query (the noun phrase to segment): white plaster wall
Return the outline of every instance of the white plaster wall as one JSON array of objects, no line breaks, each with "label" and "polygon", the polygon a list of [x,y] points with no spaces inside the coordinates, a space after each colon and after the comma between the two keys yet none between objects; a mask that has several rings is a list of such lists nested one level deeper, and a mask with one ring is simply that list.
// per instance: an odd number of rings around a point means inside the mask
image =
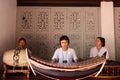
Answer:
[{"label": "white plaster wall", "polygon": [[15,45],[15,35],[16,31],[15,33],[16,29],[16,11],[17,7],[16,4],[16,0],[0,0],[0,60],[1,58],[0,63],[0,70],[2,70],[1,66],[2,68],[2,60],[3,52],[6,50],[13,48]]},{"label": "white plaster wall", "polygon": [[102,36],[106,39],[106,48],[108,49],[109,53],[110,59],[115,60],[115,39],[114,36],[115,38],[114,31],[114,21],[113,6],[113,2],[112,1],[108,2],[106,2],[102,1],[101,4],[101,32]]}]

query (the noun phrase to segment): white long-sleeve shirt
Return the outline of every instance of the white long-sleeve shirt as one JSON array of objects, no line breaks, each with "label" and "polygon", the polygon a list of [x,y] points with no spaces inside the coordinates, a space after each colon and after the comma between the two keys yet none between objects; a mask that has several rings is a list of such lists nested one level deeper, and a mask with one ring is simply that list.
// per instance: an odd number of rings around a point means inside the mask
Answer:
[{"label": "white long-sleeve shirt", "polygon": [[101,56],[99,57],[103,56],[103,55],[106,51],[106,59],[109,59],[108,50],[104,47],[101,48],[99,52],[98,53],[97,47],[93,47],[92,49],[91,47],[90,53],[90,57]]},{"label": "white long-sleeve shirt", "polygon": [[55,59],[59,61],[59,63],[63,63],[64,59],[65,61],[66,59],[67,63],[71,63],[73,60],[76,61],[78,59],[76,55],[75,50],[71,48],[67,48],[69,49],[67,51],[63,51],[62,48],[57,48],[59,49],[56,49],[52,58],[53,61]]}]

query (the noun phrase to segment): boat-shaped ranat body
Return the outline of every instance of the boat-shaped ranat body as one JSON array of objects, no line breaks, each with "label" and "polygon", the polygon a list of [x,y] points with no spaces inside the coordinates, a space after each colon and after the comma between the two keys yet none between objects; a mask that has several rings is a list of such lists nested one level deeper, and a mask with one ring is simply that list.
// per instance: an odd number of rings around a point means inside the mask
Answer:
[{"label": "boat-shaped ranat body", "polygon": [[94,76],[92,75],[96,76],[100,73],[104,66],[106,61],[106,59],[102,57],[97,57],[99,56],[92,58],[79,62],[75,63],[68,64],[70,63],[58,64],[60,63],[53,63],[38,59],[34,57],[31,57],[29,60],[29,64],[30,62],[31,67],[36,73],[40,74],[49,78],[58,79],[82,79],[90,76]]}]

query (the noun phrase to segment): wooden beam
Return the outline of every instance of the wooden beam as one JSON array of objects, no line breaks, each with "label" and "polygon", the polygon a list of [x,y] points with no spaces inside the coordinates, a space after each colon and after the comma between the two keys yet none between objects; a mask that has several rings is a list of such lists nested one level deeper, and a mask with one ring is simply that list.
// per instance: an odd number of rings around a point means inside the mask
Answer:
[{"label": "wooden beam", "polygon": [[115,7],[120,7],[120,0],[17,0],[17,6],[100,6],[100,2],[103,1],[109,1],[107,2],[112,1],[113,1]]},{"label": "wooden beam", "polygon": [[100,1],[102,0],[17,0],[17,6],[100,6]]}]

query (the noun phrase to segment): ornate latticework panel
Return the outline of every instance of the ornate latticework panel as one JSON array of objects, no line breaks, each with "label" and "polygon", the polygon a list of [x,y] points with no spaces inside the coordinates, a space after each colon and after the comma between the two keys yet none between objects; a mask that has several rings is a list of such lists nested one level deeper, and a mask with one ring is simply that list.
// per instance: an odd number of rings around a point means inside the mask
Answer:
[{"label": "ornate latticework panel", "polygon": [[83,35],[84,27],[83,29],[84,23],[83,24],[84,19],[84,15],[83,17],[84,13],[83,12],[84,8],[70,8],[69,10],[68,8],[68,12],[67,15],[68,13],[67,20],[68,20],[67,27],[67,31],[66,31],[68,35],[69,36],[71,41],[71,45],[70,46],[76,50],[76,53],[78,53],[78,57],[81,57],[82,59],[83,55]]},{"label": "ornate latticework panel", "polygon": [[34,12],[32,8],[28,8],[20,9],[18,8],[17,12],[18,10],[17,15],[20,15],[18,16],[17,17],[17,24],[16,31],[17,37],[16,35],[16,40],[17,42],[20,37],[25,37],[27,39],[27,43],[31,43],[32,44],[28,44],[28,45],[31,50],[32,47],[30,46],[34,46],[33,40],[34,42],[35,39],[34,32],[35,34],[34,20]]},{"label": "ornate latticework panel", "polygon": [[88,58],[90,49],[92,47],[95,45],[95,38],[100,35],[100,31],[99,18],[100,14],[99,7],[18,7],[17,18],[17,40],[21,37],[25,37],[27,40],[30,48],[32,49],[33,55],[39,58],[48,59],[49,61],[53,55],[55,49],[61,46],[59,44],[59,39],[61,35],[67,35],[70,39],[70,47],[74,48],[79,58]]},{"label": "ornate latticework panel", "polygon": [[100,36],[100,31],[101,27],[100,29],[100,23],[99,18],[100,20],[99,16],[100,18],[99,14],[100,16],[99,12],[99,8],[92,8],[88,7],[84,9],[85,15],[85,21],[84,25],[85,23],[84,30],[84,35],[83,39],[84,43],[83,41],[84,45],[83,43],[84,47],[84,51],[85,55],[84,53],[84,58],[89,57],[90,48],[94,46],[95,44],[95,40],[97,36]]},{"label": "ornate latticework panel", "polygon": [[120,61],[120,7],[116,7],[114,8],[115,14],[114,13],[115,21],[115,39],[116,45],[115,43],[116,51],[116,60],[119,61]]}]

